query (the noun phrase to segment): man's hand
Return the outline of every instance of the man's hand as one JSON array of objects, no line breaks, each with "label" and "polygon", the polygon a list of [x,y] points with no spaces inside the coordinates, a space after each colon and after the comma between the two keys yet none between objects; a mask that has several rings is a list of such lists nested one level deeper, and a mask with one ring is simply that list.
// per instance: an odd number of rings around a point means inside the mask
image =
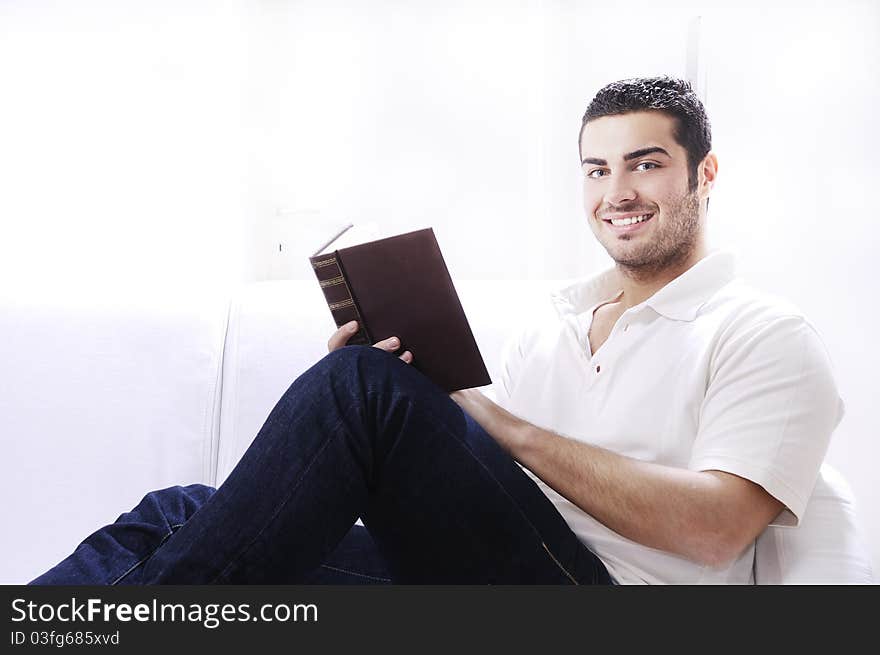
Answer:
[{"label": "man's hand", "polygon": [[[357,332],[358,326],[357,321],[351,321],[338,329],[330,338],[328,342],[328,351],[332,352],[345,346],[350,338]],[[373,347],[381,349],[391,353],[396,352],[400,346],[400,342],[397,337],[393,336],[373,344]],[[407,350],[402,353],[398,358],[408,364],[413,361],[413,356],[411,352]]]},{"label": "man's hand", "polygon": [[528,424],[508,412],[477,389],[473,388],[452,392],[449,397],[455,402],[469,415],[506,450],[515,458],[524,429]]}]

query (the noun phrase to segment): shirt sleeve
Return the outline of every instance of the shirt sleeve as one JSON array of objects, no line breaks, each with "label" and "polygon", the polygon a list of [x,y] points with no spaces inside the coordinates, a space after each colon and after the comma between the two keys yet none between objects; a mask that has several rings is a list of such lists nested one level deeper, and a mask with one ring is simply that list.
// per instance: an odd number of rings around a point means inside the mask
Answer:
[{"label": "shirt sleeve", "polygon": [[743,329],[720,345],[712,366],[706,394],[701,407],[699,427],[689,465],[692,470],[719,470],[735,474],[758,484],[787,507],[770,525],[797,525],[802,517],[833,432],[843,416],[843,403],[839,396],[826,350],[812,326],[801,316],[785,316]]}]

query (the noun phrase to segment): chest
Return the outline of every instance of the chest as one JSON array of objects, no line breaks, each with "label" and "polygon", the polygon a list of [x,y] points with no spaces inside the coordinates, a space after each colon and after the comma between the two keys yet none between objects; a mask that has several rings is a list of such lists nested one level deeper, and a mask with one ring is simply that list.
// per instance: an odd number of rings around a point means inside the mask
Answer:
[{"label": "chest", "polygon": [[689,324],[681,322],[659,327],[649,311],[642,316],[626,316],[624,328],[613,329],[620,315],[600,311],[589,335],[592,356],[587,351],[573,324],[555,333],[547,333],[533,343],[513,390],[509,410],[530,422],[572,438],[594,444],[637,459],[686,467],[699,422],[700,405],[705,395],[711,347],[709,342],[701,340]]},{"label": "chest", "polygon": [[598,307],[594,312],[588,335],[591,353],[595,354],[607,340],[616,323],[621,316],[623,311],[618,303],[609,303]]}]

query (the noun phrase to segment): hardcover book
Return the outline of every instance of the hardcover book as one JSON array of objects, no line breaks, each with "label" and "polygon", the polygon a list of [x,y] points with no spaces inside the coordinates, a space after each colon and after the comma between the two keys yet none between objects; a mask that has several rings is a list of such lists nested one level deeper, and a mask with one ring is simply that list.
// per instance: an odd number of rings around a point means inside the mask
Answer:
[{"label": "hardcover book", "polygon": [[358,321],[359,331],[348,341],[348,345],[369,345],[396,335],[401,341],[400,353],[409,350],[413,355],[412,365],[447,392],[492,384],[432,229],[428,228],[335,250],[329,253],[313,255],[309,258],[337,327],[354,320]]}]

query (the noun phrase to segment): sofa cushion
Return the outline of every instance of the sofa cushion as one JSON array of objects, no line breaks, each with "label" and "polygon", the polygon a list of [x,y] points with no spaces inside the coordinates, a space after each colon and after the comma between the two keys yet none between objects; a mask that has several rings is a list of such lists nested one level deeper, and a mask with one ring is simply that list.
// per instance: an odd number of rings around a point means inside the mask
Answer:
[{"label": "sofa cushion", "polygon": [[223,367],[223,384],[218,463],[215,483],[219,485],[229,474],[255,437],[275,404],[294,379],[327,353],[326,344],[333,329],[333,323],[318,283],[308,281],[267,281],[244,286],[234,293],[231,301]]},{"label": "sofa cushion", "polygon": [[783,527],[769,527],[757,540],[755,559],[755,579],[757,584],[869,584],[873,582],[872,568],[857,521],[854,498],[849,485],[839,473],[827,463],[823,465],[801,522],[797,528]]}]

